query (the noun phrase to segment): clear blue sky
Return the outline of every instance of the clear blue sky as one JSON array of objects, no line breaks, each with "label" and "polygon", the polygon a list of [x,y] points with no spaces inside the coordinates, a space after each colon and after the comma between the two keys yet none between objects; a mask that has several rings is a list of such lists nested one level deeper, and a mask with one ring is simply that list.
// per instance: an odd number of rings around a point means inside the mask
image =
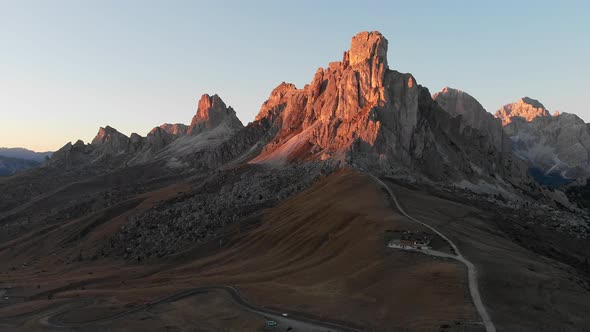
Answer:
[{"label": "clear blue sky", "polygon": [[316,69],[340,60],[353,35],[364,30],[380,30],[389,40],[389,65],[393,69],[414,74],[418,82],[435,92],[448,85],[472,93],[490,112],[525,95],[538,99],[549,109],[575,113],[590,121],[587,92],[590,73],[590,6],[587,1],[306,1],[58,1],[0,0],[0,146],[21,146],[37,150],[53,150],[79,138],[89,142],[101,126],[110,125],[128,135],[135,131],[144,136],[154,126],[167,122],[189,123],[196,110],[196,102],[202,93],[219,94],[226,103],[234,107],[243,123],[251,122],[272,89],[283,80],[301,87],[311,81]]}]

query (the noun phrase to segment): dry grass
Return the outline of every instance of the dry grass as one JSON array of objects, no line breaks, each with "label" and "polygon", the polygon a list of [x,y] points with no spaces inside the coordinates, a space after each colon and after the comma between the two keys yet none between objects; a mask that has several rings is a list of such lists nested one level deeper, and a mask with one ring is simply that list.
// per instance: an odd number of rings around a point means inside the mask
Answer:
[{"label": "dry grass", "polygon": [[[101,310],[82,309],[69,318],[91,318],[131,303],[142,303],[180,289],[213,284],[235,284],[247,299],[261,306],[277,308],[355,325],[378,331],[390,331],[404,328],[415,331],[431,331],[448,322],[478,319],[467,292],[464,267],[455,262],[419,254],[386,249],[384,239],[385,230],[420,229],[393,210],[387,197],[370,179],[351,171],[341,171],[322,180],[303,192],[266,211],[258,228],[233,235],[231,244],[204,257],[198,255],[168,260],[160,264],[138,265],[106,260],[60,265],[57,259],[41,255],[34,267],[12,271],[6,275],[6,280],[21,286],[21,292],[30,291],[37,282],[43,285],[37,292],[49,290],[66,285],[55,298],[96,298],[101,300]],[[142,197],[138,205],[93,228],[70,253],[80,249],[89,250],[105,236],[117,229],[127,216],[146,209],[160,200],[172,197],[181,189],[172,187]],[[178,304],[161,305],[150,319],[160,322],[162,329],[173,320],[204,305],[187,299],[187,308],[179,308]],[[58,243],[64,232],[51,231],[36,238],[44,240],[46,253],[52,253],[51,244]],[[185,329],[197,326],[215,326],[215,320],[197,322],[186,317],[182,320]],[[237,313],[237,319],[231,330],[236,330],[249,325],[250,316]],[[125,318],[129,329],[140,330],[146,326],[140,318]],[[25,254],[15,256],[19,259],[33,259]],[[114,321],[111,327],[116,330],[122,323]],[[75,222],[62,227],[82,227]],[[210,299],[217,309],[220,300]]]}]

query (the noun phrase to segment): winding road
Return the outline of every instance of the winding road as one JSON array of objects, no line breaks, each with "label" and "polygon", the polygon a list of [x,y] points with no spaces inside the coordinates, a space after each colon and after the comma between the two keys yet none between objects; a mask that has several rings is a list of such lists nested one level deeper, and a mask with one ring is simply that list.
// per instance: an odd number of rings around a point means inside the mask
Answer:
[{"label": "winding road", "polygon": [[407,218],[428,228],[442,238],[447,241],[454,251],[456,255],[452,255],[441,252],[430,250],[415,250],[430,255],[454,259],[464,264],[467,268],[469,290],[474,304],[479,314],[486,329],[486,332],[495,332],[496,328],[482,301],[478,286],[477,274],[477,270],[475,266],[461,254],[456,244],[443,234],[431,226],[410,216],[403,208],[391,188],[381,180],[372,174],[366,173],[380,185],[385,188],[395,204],[398,210]]},{"label": "winding road", "polygon": [[[297,330],[314,331],[328,331],[357,332],[361,330],[335,323],[294,315],[284,316],[282,312],[257,306],[244,299],[235,287],[227,285],[213,285],[211,286],[197,287],[181,291],[168,296],[162,297],[151,302],[108,316],[96,319],[72,323],[63,322],[61,318],[66,312],[93,304],[96,300],[90,299],[80,299],[67,303],[60,308],[42,316],[40,321],[43,325],[60,328],[77,328],[111,321],[152,307],[160,304],[169,303],[191,296],[204,293],[213,290],[219,290],[224,291],[230,295],[233,301],[250,312],[261,315],[267,319],[272,319],[286,326],[290,326]],[[495,332],[496,329],[482,301],[478,287],[477,270],[475,266],[461,254],[456,244],[435,228],[409,215],[403,208],[394,193],[388,185],[375,176],[369,173],[365,173],[386,190],[402,215],[417,223],[426,227],[449,243],[456,255],[449,254],[432,250],[411,250],[434,256],[454,259],[464,264],[467,268],[469,289],[472,300],[481,318],[487,332]],[[16,315],[20,317],[39,314],[40,309],[26,314]],[[0,318],[0,321],[11,318],[11,317]]]},{"label": "winding road", "polygon": [[290,315],[284,316],[282,312],[256,306],[243,298],[235,287],[224,285],[214,285],[194,288],[178,292],[174,294],[160,298],[146,304],[141,305],[128,310],[105,317],[81,322],[67,323],[60,320],[61,316],[71,310],[92,304],[94,301],[90,299],[81,300],[69,304],[64,308],[41,318],[40,321],[43,325],[60,328],[77,328],[95,324],[108,322],[151,307],[160,304],[173,302],[194,295],[205,293],[212,290],[219,290],[227,292],[235,302],[247,310],[278,322],[285,326],[292,326],[295,330],[312,331],[325,331],[360,332],[360,330],[335,323],[317,320],[310,318]]}]

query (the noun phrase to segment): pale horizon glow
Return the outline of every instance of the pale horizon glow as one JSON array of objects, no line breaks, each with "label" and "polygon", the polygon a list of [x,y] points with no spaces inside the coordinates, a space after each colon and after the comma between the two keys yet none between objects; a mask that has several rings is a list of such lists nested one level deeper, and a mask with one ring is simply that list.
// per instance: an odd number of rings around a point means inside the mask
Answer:
[{"label": "pale horizon glow", "polygon": [[257,1],[255,5],[239,1],[110,1],[90,2],[68,1],[0,1],[0,147],[22,147],[37,151],[55,151],[68,142],[81,139],[88,144],[96,134],[99,127],[110,126],[129,136],[133,131],[144,136],[154,127],[166,123],[190,123],[202,93],[217,94],[234,109],[244,124],[252,121],[273,88],[283,81],[294,83],[299,89],[311,81],[316,70],[342,58],[352,36],[361,31],[379,30],[389,41],[388,63],[391,69],[414,74],[416,81],[434,93],[449,85],[473,95],[491,114],[505,104],[526,96],[539,100],[552,114],[556,111],[573,113],[590,122],[590,110],[585,100],[590,72],[590,24],[587,16],[590,6],[586,1],[504,1],[486,2],[462,1],[424,1],[417,3],[394,1],[291,1]]}]

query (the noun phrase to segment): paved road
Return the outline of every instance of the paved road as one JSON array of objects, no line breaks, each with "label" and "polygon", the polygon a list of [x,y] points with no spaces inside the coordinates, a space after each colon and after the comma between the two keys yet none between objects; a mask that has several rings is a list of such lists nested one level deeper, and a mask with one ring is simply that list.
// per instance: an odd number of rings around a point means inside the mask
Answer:
[{"label": "paved road", "polygon": [[224,285],[217,285],[213,286],[199,287],[182,291],[165,297],[160,298],[149,303],[115,314],[105,317],[97,319],[74,323],[66,323],[60,320],[60,317],[68,311],[91,304],[94,300],[79,300],[75,303],[71,303],[63,309],[41,318],[40,322],[44,325],[62,328],[77,328],[111,321],[151,307],[160,304],[172,302],[194,295],[203,293],[213,290],[221,290],[227,292],[237,304],[249,311],[263,316],[267,319],[275,320],[285,327],[290,326],[296,331],[322,331],[359,332],[360,330],[335,323],[317,320],[305,317],[291,315],[284,317],[282,312],[264,308],[253,305],[243,298],[235,287]]},{"label": "paved road", "polygon": [[411,220],[428,228],[448,242],[456,254],[456,256],[432,250],[416,250],[430,255],[454,259],[461,262],[467,267],[469,288],[472,300],[482,320],[487,332],[495,332],[496,329],[482,301],[480,293],[478,288],[477,271],[476,267],[460,253],[460,251],[454,242],[433,227],[410,216],[403,208],[391,188],[382,181],[370,173],[366,173],[371,177],[379,184],[385,188],[391,197],[399,211],[405,216]]}]

